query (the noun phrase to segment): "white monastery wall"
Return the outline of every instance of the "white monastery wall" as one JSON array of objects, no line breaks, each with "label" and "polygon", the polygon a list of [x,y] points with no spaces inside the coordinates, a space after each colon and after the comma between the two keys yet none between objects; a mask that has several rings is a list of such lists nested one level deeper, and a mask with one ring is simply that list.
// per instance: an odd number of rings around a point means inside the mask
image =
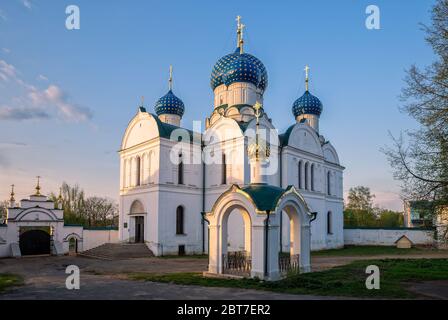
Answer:
[{"label": "white monastery wall", "polygon": [[92,229],[85,229],[83,232],[83,250],[85,251],[99,246],[106,243],[116,243],[119,241],[118,236],[118,230],[110,229],[112,230],[106,229],[107,230],[97,229],[98,230]]},{"label": "white monastery wall", "polygon": [[434,242],[434,232],[430,230],[413,228],[413,229],[408,228],[386,229],[378,229],[358,228],[354,229],[350,228],[348,229],[344,229],[344,241],[345,245],[371,245],[394,246],[396,241],[402,236],[404,235],[410,239],[415,245],[432,245]]}]

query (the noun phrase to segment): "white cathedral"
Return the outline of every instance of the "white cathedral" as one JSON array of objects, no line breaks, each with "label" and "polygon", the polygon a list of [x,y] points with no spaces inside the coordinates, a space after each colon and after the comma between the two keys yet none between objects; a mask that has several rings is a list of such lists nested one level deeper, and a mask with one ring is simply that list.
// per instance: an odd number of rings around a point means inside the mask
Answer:
[{"label": "white cathedral", "polygon": [[[259,241],[254,240],[263,224],[255,225],[259,216],[268,224],[272,218],[271,234],[263,233],[276,247],[279,252],[293,252],[293,247],[303,240],[294,236],[293,217],[280,204],[282,198],[292,192],[305,212],[299,220],[309,225],[309,249],[316,250],[342,247],[344,243],[343,234],[343,170],[335,148],[320,132],[319,119],[323,109],[321,101],[309,92],[309,67],[306,68],[306,91],[292,105],[291,127],[279,134],[268,115],[274,111],[289,116],[291,108],[263,105],[263,96],[268,84],[268,72],[261,61],[243,50],[243,26],[238,17],[237,46],[235,51],[219,59],[212,69],[210,82],[214,95],[214,107],[205,121],[205,133],[182,128],[182,116],[187,109],[179,97],[174,94],[172,84],[172,72],[170,72],[169,91],[155,103],[154,114],[141,105],[125,131],[120,150],[120,192],[119,239],[124,242],[144,242],[155,255],[184,254],[197,254],[211,252],[210,246],[222,246],[219,252],[255,251]],[[228,208],[225,226],[214,222],[213,212],[217,212],[219,205]],[[245,216],[244,211],[254,212]],[[245,205],[254,207],[246,210]],[[214,238],[211,234],[221,234]],[[252,230],[247,224],[253,224]]]}]

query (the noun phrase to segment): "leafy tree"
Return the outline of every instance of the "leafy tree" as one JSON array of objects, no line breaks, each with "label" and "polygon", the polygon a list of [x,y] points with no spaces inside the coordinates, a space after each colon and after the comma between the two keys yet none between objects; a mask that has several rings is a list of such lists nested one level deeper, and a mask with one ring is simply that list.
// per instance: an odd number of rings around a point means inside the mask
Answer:
[{"label": "leafy tree", "polygon": [[436,56],[436,61],[422,70],[414,65],[408,70],[405,80],[407,86],[403,89],[402,97],[405,104],[402,110],[420,123],[420,129],[408,132],[406,140],[402,134],[397,138],[392,137],[394,146],[383,149],[394,171],[394,177],[402,182],[402,188],[405,198],[413,200],[430,200],[440,204],[448,204],[448,0],[438,0],[432,10],[432,24],[429,26],[421,25],[426,34],[426,41],[432,48]]},{"label": "leafy tree", "polygon": [[403,213],[384,209],[380,209],[378,214],[376,214],[372,211],[356,209],[345,209],[344,212],[344,226],[351,227],[404,227],[404,218]]},{"label": "leafy tree", "polygon": [[378,222],[378,226],[383,227],[403,227],[404,225],[404,218],[403,213],[389,210],[383,210],[379,215]]},{"label": "leafy tree", "polygon": [[377,218],[373,212],[368,210],[358,209],[345,209],[344,212],[344,226],[351,227],[376,227],[377,225]]},{"label": "leafy tree", "polygon": [[373,198],[376,196],[371,194],[370,188],[362,186],[358,186],[356,187],[350,188],[348,196],[348,203],[346,207],[347,209],[367,211],[373,211]]}]

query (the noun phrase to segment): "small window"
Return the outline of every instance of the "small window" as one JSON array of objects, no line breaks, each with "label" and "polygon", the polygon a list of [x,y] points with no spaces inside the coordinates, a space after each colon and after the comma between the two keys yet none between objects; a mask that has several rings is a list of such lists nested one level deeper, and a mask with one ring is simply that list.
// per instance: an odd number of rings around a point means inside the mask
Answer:
[{"label": "small window", "polygon": [[299,161],[298,168],[298,185],[299,189],[302,189],[303,188],[302,181],[302,161]]},{"label": "small window", "polygon": [[309,187],[309,165],[307,162],[305,165],[305,174],[304,172],[305,178],[305,186],[304,186],[307,191]]},{"label": "small window", "polygon": [[329,170],[327,173],[327,194],[330,195],[331,195],[331,175]]},{"label": "small window", "polygon": [[177,235],[181,235],[184,234],[184,210],[182,206],[178,206],[176,212],[176,233]]},{"label": "small window", "polygon": [[182,154],[179,154],[178,174],[178,184],[184,184],[184,167],[183,163]]},{"label": "small window", "polygon": [[327,234],[332,234],[332,213],[330,210],[327,214]]},{"label": "small window", "polygon": [[222,165],[221,180],[221,184],[225,185],[226,183],[227,185],[227,171],[226,156],[224,153],[222,156],[222,162],[221,167]]},{"label": "small window", "polygon": [[180,256],[184,256],[185,254],[185,245],[179,245],[178,248],[178,255]]},{"label": "small window", "polygon": [[140,182],[141,168],[141,161],[140,157],[137,157],[136,160],[135,177],[135,184],[136,186],[140,186]]},{"label": "small window", "polygon": [[314,181],[314,167],[315,167],[313,163],[311,166],[310,177],[311,187],[311,191],[314,191],[315,190]]}]

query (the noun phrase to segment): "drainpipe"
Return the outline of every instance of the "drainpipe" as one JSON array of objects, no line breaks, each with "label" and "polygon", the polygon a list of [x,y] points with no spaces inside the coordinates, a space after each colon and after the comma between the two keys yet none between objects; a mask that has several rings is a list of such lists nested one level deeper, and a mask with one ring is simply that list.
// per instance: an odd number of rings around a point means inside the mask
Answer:
[{"label": "drainpipe", "polygon": [[267,210],[266,213],[267,213],[267,217],[265,221],[265,256],[264,273],[267,278],[268,275],[268,261],[269,243],[269,230],[268,225],[269,227],[270,210]]},{"label": "drainpipe", "polygon": [[[209,265],[210,257],[210,253],[209,255],[210,249],[209,251],[210,247],[209,234],[209,230],[207,227],[208,234],[207,232],[208,238],[207,245],[208,261],[208,265]],[[206,212],[202,212],[202,224],[204,229],[205,223],[205,221],[208,225],[210,224],[209,220],[205,218]],[[203,254],[205,254],[205,246],[204,242],[206,241],[203,241]],[[205,231],[203,231],[203,236],[205,236]]]},{"label": "drainpipe", "polygon": [[202,230],[202,254],[205,254],[205,222],[209,223],[209,222],[205,217],[205,177],[206,171],[205,162],[203,158],[203,154],[204,144],[205,143],[201,142],[201,151],[202,171],[202,213],[201,211],[202,218],[201,222]]},{"label": "drainpipe", "polygon": [[[280,153],[279,151],[280,157],[279,165],[280,183],[280,188],[284,188],[282,186],[283,179],[282,178],[282,158],[283,146],[280,146]],[[279,240],[280,246],[280,254],[282,251],[282,235],[283,223],[282,219],[283,215],[281,211],[280,214],[280,242]]]}]

